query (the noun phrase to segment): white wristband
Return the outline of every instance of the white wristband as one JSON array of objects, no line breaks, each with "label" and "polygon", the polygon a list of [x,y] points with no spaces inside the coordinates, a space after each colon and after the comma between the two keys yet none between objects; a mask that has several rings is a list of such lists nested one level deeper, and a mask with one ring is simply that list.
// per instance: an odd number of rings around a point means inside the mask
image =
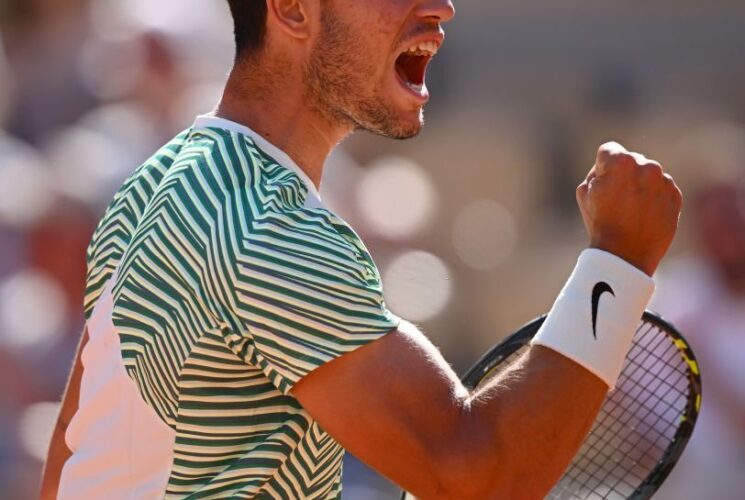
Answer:
[{"label": "white wristband", "polygon": [[572,274],[558,297],[540,330],[532,340],[532,344],[544,346],[556,351],[581,365],[600,378],[608,385],[610,390],[614,388],[637,327],[654,290],[654,281],[645,273],[613,254],[595,249],[588,249],[583,251]]}]

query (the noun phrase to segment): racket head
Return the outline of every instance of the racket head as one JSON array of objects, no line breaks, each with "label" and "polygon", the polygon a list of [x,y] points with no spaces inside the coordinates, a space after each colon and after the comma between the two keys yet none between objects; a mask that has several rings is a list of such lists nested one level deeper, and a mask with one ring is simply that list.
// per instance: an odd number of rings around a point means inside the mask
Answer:
[{"label": "racket head", "polygon": [[[615,390],[609,393],[587,438],[565,473],[547,498],[554,499],[649,499],[662,484],[683,452],[693,431],[700,410],[702,389],[699,365],[689,344],[675,327],[651,311],[646,311],[636,332]],[[462,378],[465,387],[473,389],[505,370],[528,350],[530,342],[545,321],[545,315],[526,324],[487,352]],[[602,481],[597,481],[598,470],[604,475]],[[404,493],[404,499],[413,497]]]}]

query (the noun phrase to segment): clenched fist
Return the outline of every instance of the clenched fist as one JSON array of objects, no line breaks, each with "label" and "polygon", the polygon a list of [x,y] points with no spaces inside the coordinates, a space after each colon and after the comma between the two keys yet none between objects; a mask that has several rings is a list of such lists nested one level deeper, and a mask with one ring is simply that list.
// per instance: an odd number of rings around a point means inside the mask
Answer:
[{"label": "clenched fist", "polygon": [[577,189],[577,199],[582,216],[590,237],[590,246],[615,254],[651,276],[668,249],[676,232],[682,203],[682,195],[671,176],[665,173],[660,164],[637,153],[630,152],[618,143],[610,142],[599,147],[595,164],[584,181]]}]

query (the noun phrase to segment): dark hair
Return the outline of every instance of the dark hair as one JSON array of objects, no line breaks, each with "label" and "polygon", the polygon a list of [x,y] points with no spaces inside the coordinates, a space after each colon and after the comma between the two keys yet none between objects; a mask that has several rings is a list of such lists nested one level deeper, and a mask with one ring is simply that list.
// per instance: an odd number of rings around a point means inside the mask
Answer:
[{"label": "dark hair", "polygon": [[230,9],[234,23],[234,33],[236,48],[236,60],[240,58],[251,54],[259,50],[262,46],[264,41],[266,30],[267,6],[265,0],[228,0]]}]

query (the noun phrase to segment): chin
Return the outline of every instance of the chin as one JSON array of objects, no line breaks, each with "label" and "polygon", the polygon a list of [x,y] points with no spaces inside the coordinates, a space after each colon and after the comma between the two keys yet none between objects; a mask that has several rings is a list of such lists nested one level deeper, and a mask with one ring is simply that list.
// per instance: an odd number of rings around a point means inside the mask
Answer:
[{"label": "chin", "polygon": [[403,140],[413,138],[417,136],[421,131],[424,125],[423,118],[419,118],[415,123],[409,123],[401,126],[397,128],[396,132],[386,135],[388,137],[399,140]]},{"label": "chin", "polygon": [[384,137],[400,140],[410,139],[418,135],[421,131],[424,125],[423,109],[419,108],[416,110],[394,112],[390,110],[386,113],[378,113],[377,120],[360,126],[360,128]]}]

